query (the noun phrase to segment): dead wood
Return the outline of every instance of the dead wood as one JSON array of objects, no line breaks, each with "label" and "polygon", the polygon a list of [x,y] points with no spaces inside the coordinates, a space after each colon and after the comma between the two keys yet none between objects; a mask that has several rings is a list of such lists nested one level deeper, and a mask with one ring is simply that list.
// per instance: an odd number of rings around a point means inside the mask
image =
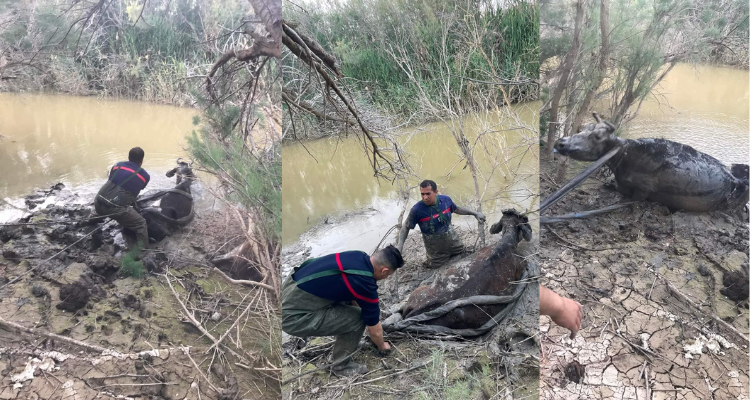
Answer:
[{"label": "dead wood", "polygon": [[6,328],[5,329],[36,336],[41,336],[74,345],[92,351],[99,353],[103,353],[107,352],[116,353],[115,351],[83,342],[70,338],[52,333],[46,332],[32,328],[28,328],[13,322],[7,321],[0,317],[0,327]]}]

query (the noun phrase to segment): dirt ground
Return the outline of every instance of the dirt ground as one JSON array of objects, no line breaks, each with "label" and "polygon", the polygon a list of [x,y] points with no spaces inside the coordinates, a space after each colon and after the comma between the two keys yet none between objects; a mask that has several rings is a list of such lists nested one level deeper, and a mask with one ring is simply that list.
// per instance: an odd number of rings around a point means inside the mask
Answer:
[{"label": "dirt ground", "polygon": [[[496,329],[481,337],[472,339],[423,337],[387,334],[386,339],[394,349],[387,357],[379,357],[368,339],[353,357],[354,362],[366,364],[371,372],[365,375],[351,378],[339,378],[326,371],[316,369],[328,363],[333,342],[331,337],[313,338],[307,343],[284,334],[283,345],[283,381],[291,381],[282,387],[284,399],[474,399],[538,398],[538,369],[537,315],[513,315],[507,320],[505,329]],[[417,287],[430,283],[438,271],[422,267],[426,257],[420,233],[412,231],[404,246],[405,265],[392,277],[379,283],[379,293],[382,321],[390,315],[390,308],[406,298]],[[285,246],[282,254],[284,277],[310,255],[304,243],[326,227],[319,226],[304,234],[301,240],[291,246]],[[468,250],[473,251],[477,242],[477,232],[456,228]],[[519,246],[519,252],[530,255],[539,242],[533,241]],[[341,217],[329,217],[327,224],[334,224],[354,214],[350,213]],[[487,235],[488,245],[500,237]],[[530,297],[537,299],[536,307],[538,312],[538,288]],[[382,246],[396,239],[392,233]],[[516,340],[506,340],[517,332]],[[305,373],[309,373],[299,378],[294,377]]]},{"label": "dirt ground", "polygon": [[[105,398],[172,399],[260,399],[279,395],[278,376],[268,359],[278,362],[278,339],[268,325],[266,292],[230,283],[207,261],[221,250],[235,246],[228,238],[237,237],[237,227],[226,221],[220,212],[200,212],[189,226],[154,246],[141,256],[148,270],[141,278],[125,277],[121,269],[124,245],[119,227],[111,224],[47,262],[43,261],[102,225],[88,221],[92,211],[88,206],[67,204],[36,207],[20,226],[0,226],[0,354],[0,399],[82,399]],[[27,197],[27,205],[42,204],[45,197],[59,194],[59,188]],[[44,334],[55,334],[107,350],[102,352]],[[31,333],[13,329],[11,323],[39,331]],[[217,351],[211,338],[222,341]],[[185,309],[205,331],[201,332]]]},{"label": "dirt ground", "polygon": [[[600,216],[543,226],[541,240],[541,283],[562,295],[575,299],[585,307],[582,328],[575,340],[568,339],[568,331],[555,325],[545,316],[540,319],[542,350],[540,361],[542,399],[748,399],[748,307],[747,303],[748,235],[747,214],[741,211],[733,213],[670,213],[664,206],[646,201]],[[550,216],[595,209],[625,201],[609,184],[608,172],[600,171],[543,214]],[[541,183],[543,197],[548,196],[565,182],[554,182],[555,167],[543,161]],[[741,301],[731,300],[721,293],[727,283],[740,291]],[[571,161],[567,180],[581,170],[583,164]],[[724,271],[746,271],[736,276]]]}]

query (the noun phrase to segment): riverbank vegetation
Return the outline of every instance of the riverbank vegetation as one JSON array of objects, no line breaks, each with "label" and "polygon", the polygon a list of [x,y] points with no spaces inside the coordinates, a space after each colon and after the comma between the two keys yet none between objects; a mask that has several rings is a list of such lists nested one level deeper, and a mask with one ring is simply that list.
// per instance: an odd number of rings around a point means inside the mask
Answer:
[{"label": "riverbank vegetation", "polygon": [[[659,84],[678,63],[711,63],[748,69],[748,2],[719,0],[697,1],[662,0],[651,2],[611,0],[589,1],[581,0],[559,2],[543,1],[541,5],[541,59],[542,89],[541,134],[551,145],[559,137],[576,133],[595,102],[606,101],[605,117],[618,126],[635,118],[642,104],[649,96],[658,95]],[[551,154],[553,147],[549,145],[546,153]]]},{"label": "riverbank vegetation", "polygon": [[[284,8],[285,20],[316,42],[327,52],[359,104],[373,105],[382,113],[391,116],[420,118],[419,112],[424,111],[414,99],[424,90],[432,100],[448,103],[443,97],[445,83],[465,103],[480,107],[475,100],[483,85],[501,85],[508,98],[500,101],[520,102],[535,99],[538,73],[538,9],[534,3],[519,1],[503,2],[475,1],[463,4],[445,0],[433,1],[411,0],[404,1],[379,0],[375,1],[326,2],[324,8],[309,2],[295,3]],[[315,92],[307,88],[294,87],[304,72],[304,67],[285,57],[285,78],[287,92],[291,98],[316,108]],[[413,78],[396,61],[403,56],[418,67]],[[446,67],[452,78],[444,82],[440,76]]]},{"label": "riverbank vegetation", "polygon": [[31,1],[8,1],[0,3],[0,91],[41,91],[79,95],[95,95],[148,101],[178,105],[194,105],[196,101],[195,91],[200,89],[214,61],[227,51],[248,42],[244,29],[251,29],[247,16],[249,3],[242,0],[216,0],[196,2],[185,0],[152,0],[143,2],[130,0],[103,0],[92,2],[35,0]]}]

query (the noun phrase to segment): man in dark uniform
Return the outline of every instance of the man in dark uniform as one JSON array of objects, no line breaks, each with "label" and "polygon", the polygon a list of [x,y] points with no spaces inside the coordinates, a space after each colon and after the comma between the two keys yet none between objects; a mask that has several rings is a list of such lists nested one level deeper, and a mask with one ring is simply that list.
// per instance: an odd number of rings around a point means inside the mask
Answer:
[{"label": "man in dark uniform", "polygon": [[138,146],[129,151],[128,161],[119,162],[110,169],[107,182],[102,187],[98,193],[94,202],[96,214],[107,215],[118,222],[124,228],[128,228],[136,233],[137,245],[145,249],[149,244],[146,220],[135,210],[135,201],[140,191],[144,189],[150,180],[149,174],[141,167],[144,159],[144,151]]},{"label": "man in dark uniform", "polygon": [[386,279],[404,264],[399,250],[390,245],[370,256],[360,251],[351,251],[333,254],[308,260],[294,270],[283,283],[282,294],[282,330],[287,334],[299,337],[320,336],[336,336],[332,354],[333,372],[340,375],[348,376],[367,372],[367,367],[349,360],[341,362],[357,349],[366,326],[370,337],[379,350],[388,351],[390,346],[383,338],[376,281]]},{"label": "man in dark uniform", "polygon": [[452,255],[460,254],[464,249],[463,243],[451,225],[452,212],[459,215],[474,215],[479,222],[485,222],[485,217],[482,213],[473,211],[457,206],[448,196],[439,194],[436,183],[431,180],[425,180],[419,184],[422,200],[413,206],[407,218],[406,222],[401,228],[396,248],[401,251],[410,230],[419,224],[427,254],[427,266],[431,268],[438,268],[447,262]]}]

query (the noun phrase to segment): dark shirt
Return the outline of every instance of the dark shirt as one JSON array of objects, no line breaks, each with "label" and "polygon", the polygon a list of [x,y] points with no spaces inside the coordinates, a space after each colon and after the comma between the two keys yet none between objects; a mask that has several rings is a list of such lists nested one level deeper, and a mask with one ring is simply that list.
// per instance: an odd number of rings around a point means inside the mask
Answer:
[{"label": "dark shirt", "polygon": [[452,213],[456,211],[457,207],[450,197],[443,195],[438,195],[437,204],[428,207],[422,200],[413,206],[407,219],[407,225],[409,229],[413,229],[418,224],[423,235],[441,234],[447,232],[450,226]]},{"label": "dark shirt", "polygon": [[150,177],[146,170],[142,169],[138,172],[137,176],[128,179],[138,170],[139,166],[135,163],[128,161],[119,162],[112,167],[109,173],[109,180],[113,182],[116,185],[128,180],[120,187],[137,197],[142,189],[144,189],[150,180]]},{"label": "dark shirt", "polygon": [[[380,313],[378,301],[377,284],[374,277],[350,274],[345,274],[346,280],[339,273],[314,279],[298,284],[299,288],[318,297],[333,301],[350,302],[355,299],[361,310],[361,316],[367,326],[373,326],[378,324],[380,319]],[[293,274],[292,278],[297,282],[310,275],[327,270],[339,270],[339,265],[336,260],[336,254],[332,254],[314,259]],[[350,251],[337,254],[344,270],[358,270],[373,273],[373,267],[367,254],[360,251]]]}]

